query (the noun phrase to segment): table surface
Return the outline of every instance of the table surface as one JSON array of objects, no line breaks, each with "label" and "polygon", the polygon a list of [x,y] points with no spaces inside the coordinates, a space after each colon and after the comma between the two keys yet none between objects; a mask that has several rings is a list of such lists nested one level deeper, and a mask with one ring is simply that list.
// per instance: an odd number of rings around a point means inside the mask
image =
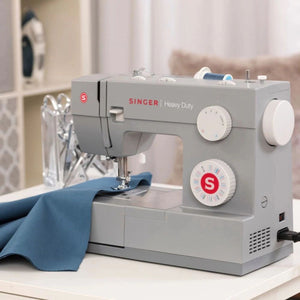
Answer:
[{"label": "table surface", "polygon": [[[252,299],[256,297],[260,299],[284,299],[300,291],[300,243],[294,245],[294,253],[285,259],[244,276],[240,277],[156,264],[116,258],[92,254],[86,254],[78,272],[44,272],[34,269],[26,260],[16,257],[8,258],[0,262],[0,299],[15,299],[13,295],[23,295],[28,297],[55,299],[176,299]],[[22,198],[50,190],[42,185],[0,197],[1,202],[16,200]],[[294,200],[294,216],[295,230],[300,230],[300,200]]]}]

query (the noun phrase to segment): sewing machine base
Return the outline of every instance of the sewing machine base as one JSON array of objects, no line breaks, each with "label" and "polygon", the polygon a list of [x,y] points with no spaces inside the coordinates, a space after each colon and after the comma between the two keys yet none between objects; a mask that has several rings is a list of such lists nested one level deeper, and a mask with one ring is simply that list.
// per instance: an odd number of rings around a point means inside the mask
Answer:
[{"label": "sewing machine base", "polygon": [[100,200],[95,199],[93,204],[91,233],[88,252],[137,260],[230,274],[235,275],[243,275],[279,260],[287,256],[293,252],[292,242],[278,242],[276,236],[278,231],[282,225],[275,222],[273,217],[256,218],[252,215],[239,215],[219,212],[213,213],[203,209],[186,208],[182,206],[182,190],[178,189],[153,186],[149,187],[141,186],[134,190],[113,196],[101,196]]},{"label": "sewing machine base", "polygon": [[287,257],[289,255],[293,252],[293,245],[290,244],[271,253],[257,258],[244,264],[240,264],[221,261],[186,256],[152,251],[137,249],[119,247],[93,243],[89,243],[88,252],[98,254],[141,261],[187,268],[228,274],[235,275],[244,275],[251,272]]}]

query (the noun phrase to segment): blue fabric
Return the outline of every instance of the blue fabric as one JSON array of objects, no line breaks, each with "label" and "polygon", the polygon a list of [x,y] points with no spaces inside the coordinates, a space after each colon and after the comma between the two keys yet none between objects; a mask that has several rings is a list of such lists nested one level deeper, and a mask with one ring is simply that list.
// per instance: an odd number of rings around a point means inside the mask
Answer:
[{"label": "blue fabric", "polygon": [[[38,269],[48,271],[77,270],[86,252],[90,233],[92,201],[96,195],[121,192],[113,189],[118,186],[119,182],[114,178],[101,178],[83,183],[67,188],[43,194],[12,202],[0,203],[0,250],[1,248],[0,259],[12,255],[19,255],[24,257],[28,260]],[[151,185],[151,173],[142,173],[142,174],[131,177],[130,187],[126,190],[132,189],[141,184],[146,185]]]}]

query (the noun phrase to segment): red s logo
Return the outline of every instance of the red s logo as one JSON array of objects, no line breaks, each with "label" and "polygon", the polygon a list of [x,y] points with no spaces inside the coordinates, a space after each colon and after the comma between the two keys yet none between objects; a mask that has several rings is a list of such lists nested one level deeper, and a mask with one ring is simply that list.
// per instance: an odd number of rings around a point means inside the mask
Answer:
[{"label": "red s logo", "polygon": [[86,103],[88,98],[87,94],[84,92],[83,91],[80,95],[80,100],[82,103]]},{"label": "red s logo", "polygon": [[217,177],[213,174],[211,173],[207,173],[203,175],[201,179],[201,186],[204,192],[208,194],[212,194],[216,193],[219,187],[219,181]]}]

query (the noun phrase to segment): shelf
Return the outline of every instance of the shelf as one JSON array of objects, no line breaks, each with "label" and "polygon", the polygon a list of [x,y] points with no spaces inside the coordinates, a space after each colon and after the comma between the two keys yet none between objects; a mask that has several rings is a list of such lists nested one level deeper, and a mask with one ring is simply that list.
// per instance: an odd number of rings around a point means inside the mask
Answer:
[{"label": "shelf", "polygon": [[71,88],[71,81],[67,81],[58,83],[52,82],[47,82],[37,85],[27,85],[23,87],[23,89],[22,93],[24,97],[28,97],[46,94],[51,93],[59,92],[72,89]]},{"label": "shelf", "polygon": [[[8,35],[12,37],[12,45],[9,50],[13,57],[13,66],[11,67],[13,76],[13,86],[10,91],[8,86],[0,91],[0,99],[6,103],[6,99],[16,99],[18,109],[17,116],[19,137],[17,142],[20,148],[20,158],[18,166],[21,174],[20,187],[34,185],[42,182],[41,116],[41,106],[45,95],[50,94],[56,97],[60,93],[70,95],[72,79],[92,72],[92,52],[91,48],[92,42],[92,32],[91,27],[93,23],[91,19],[92,8],[91,4],[94,0],[48,0],[43,1],[37,0],[0,0],[1,14],[5,26],[0,27],[0,33],[1,37]],[[24,85],[22,58],[22,38],[21,15],[28,10],[33,10],[43,25],[45,40],[45,67],[44,82],[39,84]],[[11,18],[11,34],[6,30],[7,16]],[[8,76],[6,69],[0,67],[2,74],[0,81]],[[1,8],[5,5],[11,4],[11,8],[7,11]]]},{"label": "shelf", "polygon": [[18,93],[15,91],[10,91],[12,92],[8,92],[0,93],[0,98],[14,98],[18,97]]},{"label": "shelf", "polygon": [[41,144],[42,146],[41,137],[41,112],[42,98],[38,96],[29,97],[24,103],[24,118],[25,158],[25,163],[26,177],[25,181],[26,187],[42,183],[42,151]]},{"label": "shelf", "polygon": [[53,0],[49,1],[31,0],[21,0],[21,4],[22,12],[26,11],[28,8],[33,10],[37,17],[41,22],[44,28],[45,46],[45,81],[58,81],[57,78],[62,79],[70,79],[78,77],[82,74],[81,39],[81,0],[73,1],[75,0]]}]

